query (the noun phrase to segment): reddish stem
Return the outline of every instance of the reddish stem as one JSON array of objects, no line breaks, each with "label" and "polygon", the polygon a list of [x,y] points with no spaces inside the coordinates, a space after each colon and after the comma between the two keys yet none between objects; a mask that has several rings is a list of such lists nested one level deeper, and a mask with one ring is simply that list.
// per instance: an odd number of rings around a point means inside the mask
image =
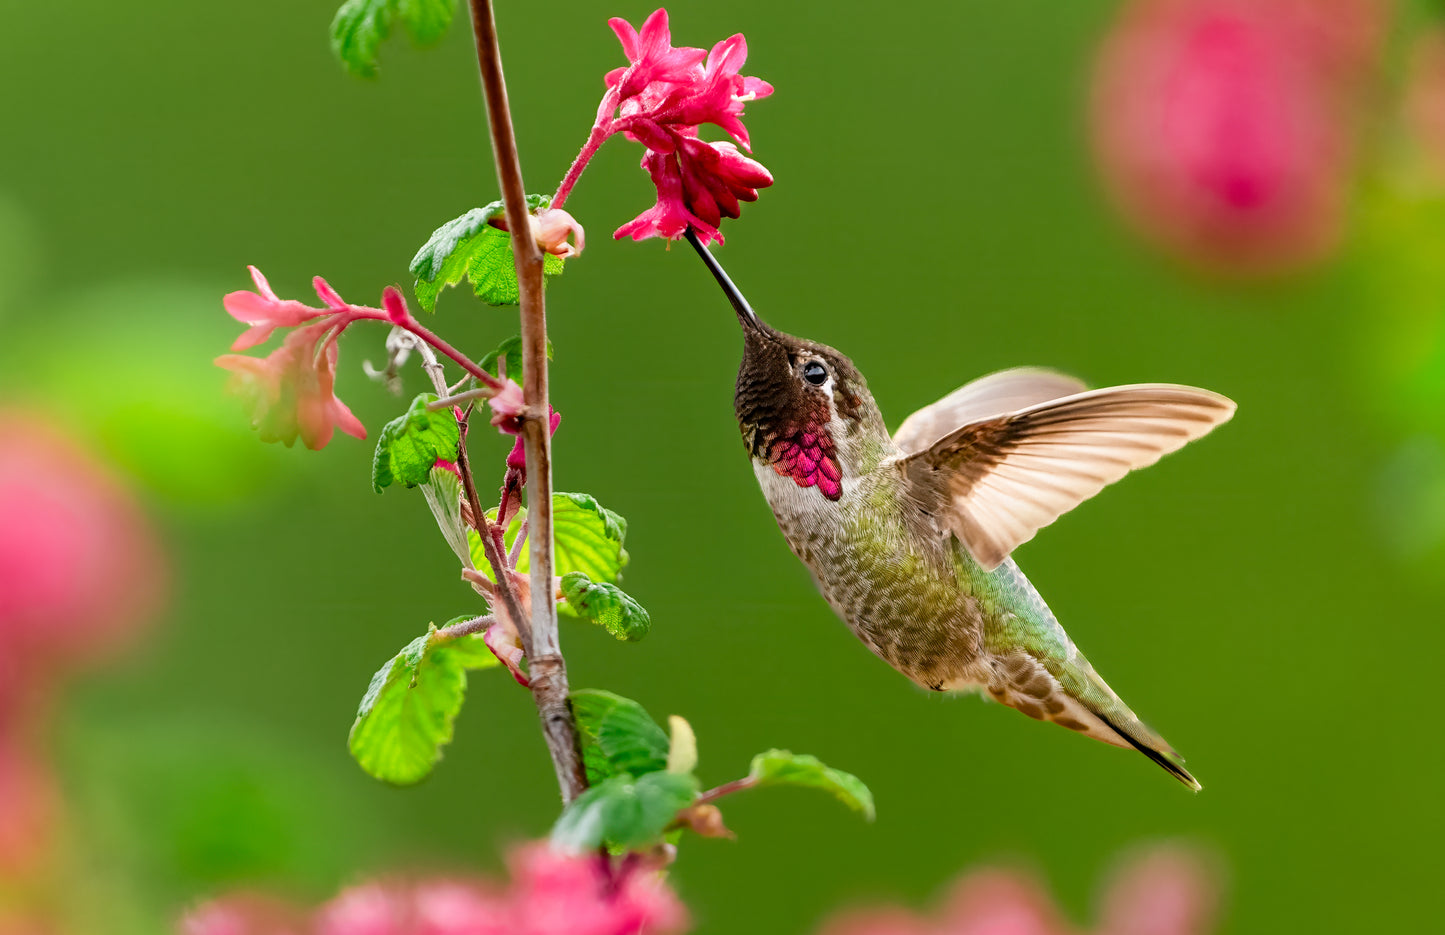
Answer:
[{"label": "reddish stem", "polygon": [[697,805],[706,804],[727,795],[754,787],[759,783],[756,778],[750,776],[729,782],[702,793],[692,804]]},{"label": "reddish stem", "polygon": [[561,208],[592,157],[613,132],[606,126],[599,124],[592,129],[587,140],[562,181],[551,201],[550,208]]}]

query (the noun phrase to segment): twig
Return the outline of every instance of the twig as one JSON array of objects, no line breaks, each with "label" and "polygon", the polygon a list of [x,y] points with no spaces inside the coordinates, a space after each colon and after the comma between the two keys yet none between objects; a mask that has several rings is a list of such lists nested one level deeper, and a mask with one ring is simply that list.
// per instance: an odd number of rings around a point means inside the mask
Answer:
[{"label": "twig", "polygon": [[[458,446],[456,466],[487,559],[493,573],[494,582],[508,616],[516,622],[526,650],[527,634],[526,621],[511,578],[511,569],[502,553],[495,546],[485,514],[480,505],[466,450],[466,423],[461,419],[461,436]],[[439,395],[445,392],[447,386],[444,370],[431,347],[420,343],[417,348],[423,359],[423,366]]]},{"label": "twig", "polygon": [[751,788],[758,785],[759,780],[750,776],[729,782],[702,793],[694,800],[693,805],[700,805],[709,803],[724,796]]},{"label": "twig", "polygon": [[569,696],[565,664],[559,648],[554,588],[553,533],[545,310],[542,290],[543,257],[534,240],[508,102],[491,0],[470,0],[471,17],[496,164],[515,258],[519,292],[526,413],[522,427],[529,483],[530,561],[532,615],[527,656],[532,689],[564,802],[569,802],[587,787]]}]

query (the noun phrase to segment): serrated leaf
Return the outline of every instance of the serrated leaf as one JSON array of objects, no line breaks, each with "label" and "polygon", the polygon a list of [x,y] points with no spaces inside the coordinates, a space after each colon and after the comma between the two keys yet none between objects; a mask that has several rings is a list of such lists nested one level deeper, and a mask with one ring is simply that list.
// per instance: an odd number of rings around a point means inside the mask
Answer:
[{"label": "serrated leaf", "polygon": [[658,841],[680,811],[691,804],[698,792],[697,780],[691,776],[665,772],[652,772],[637,778],[625,773],[613,776],[588,789],[568,806],[553,827],[551,842],[555,848],[576,853],[585,853],[604,845],[625,849],[641,848]]},{"label": "serrated leaf", "polygon": [[362,700],[347,742],[351,753],[363,770],[377,779],[403,786],[425,779],[441,756],[441,748],[452,739],[453,723],[464,699],[467,669],[491,668],[499,664],[477,634],[447,640],[433,625],[426,634],[409,643],[374,675]]},{"label": "serrated leaf", "polygon": [[379,47],[399,21],[418,44],[426,45],[441,39],[454,18],[455,0],[347,0],[337,11],[331,25],[331,43],[333,51],[346,69],[356,75],[369,78],[375,76],[379,58]]},{"label": "serrated leaf", "polygon": [[386,424],[379,434],[373,462],[373,488],[379,493],[396,480],[410,488],[428,482],[437,460],[456,461],[460,436],[459,425],[450,409],[428,410],[426,405],[437,400],[437,395],[427,393],[415,397],[406,414]]},{"label": "serrated leaf", "polygon": [[[593,582],[616,583],[630,558],[624,546],[627,524],[624,518],[600,505],[593,497],[585,494],[556,492],[553,496],[555,574],[562,576],[581,571]],[[474,566],[490,578],[491,572],[485,558],[480,538],[473,530],[467,530]],[[518,511],[504,534],[505,545],[512,548],[526,511]],[[529,546],[524,546],[519,556],[518,571],[525,573],[529,570]],[[559,612],[577,617],[576,610],[565,603],[559,605]]]},{"label": "serrated leaf", "polygon": [[840,801],[864,815],[871,822],[875,813],[872,793],[864,783],[854,775],[828,767],[814,756],[794,754],[789,751],[774,749],[757,755],[752,762],[749,777],[758,781],[758,786],[789,785],[819,789],[828,792]]},{"label": "serrated leaf", "polygon": [[583,757],[590,785],[617,774],[641,775],[667,769],[670,744],[668,736],[637,702],[604,690],[577,690],[570,695],[575,718],[581,739]]},{"label": "serrated leaf", "polygon": [[[412,260],[409,270],[417,277],[414,292],[423,309],[433,312],[441,289],[458,284],[465,278],[470,282],[476,295],[493,306],[515,305],[520,300],[509,233],[491,224],[493,220],[505,215],[505,204],[500,200],[471,210],[436,229]],[[544,277],[560,275],[565,267],[562,259],[548,253],[544,258]],[[551,203],[548,196],[528,195],[526,199],[529,212],[535,212]]]},{"label": "serrated leaf", "polygon": [[562,576],[560,588],[568,606],[580,616],[600,625],[618,640],[637,641],[646,636],[650,628],[650,615],[639,603],[617,586],[603,582],[593,582],[584,572],[571,572]]}]

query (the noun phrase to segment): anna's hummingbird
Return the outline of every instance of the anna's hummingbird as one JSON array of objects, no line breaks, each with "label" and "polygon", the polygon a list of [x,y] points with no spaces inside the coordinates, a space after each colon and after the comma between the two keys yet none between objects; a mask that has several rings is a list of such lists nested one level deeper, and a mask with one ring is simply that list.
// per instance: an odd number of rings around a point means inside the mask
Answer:
[{"label": "anna's hummingbird", "polygon": [[1117,746],[1134,747],[1197,792],[1200,786],[1171,747],[1138,719],[1081,654],[1009,554],[1039,530],[1129,471],[1146,466],[1231,418],[1235,403],[1207,390],[1171,384],[1138,384],[1089,391],[1076,379],[1048,370],[1021,368],[983,376],[908,417],[891,438],[863,377],[847,357],[829,346],[781,333],[760,320],[715,259],[689,230],[687,235],[732,303],[744,333],[744,351],[735,391],[735,412],[761,488],[791,549],[807,565],[827,602],[872,651],[918,685],[934,691],[980,691],[1027,714]]}]

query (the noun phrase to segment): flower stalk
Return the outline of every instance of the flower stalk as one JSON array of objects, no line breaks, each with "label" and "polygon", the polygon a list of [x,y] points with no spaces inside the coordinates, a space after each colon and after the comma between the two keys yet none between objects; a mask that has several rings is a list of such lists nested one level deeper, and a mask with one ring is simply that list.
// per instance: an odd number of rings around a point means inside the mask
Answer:
[{"label": "flower stalk", "polygon": [[[559,646],[554,580],[551,453],[550,446],[546,325],[543,289],[543,256],[532,234],[524,185],[511,118],[491,0],[468,0],[496,164],[514,254],[518,284],[524,369],[523,392],[525,405],[522,428],[529,486],[530,572],[531,616],[517,619],[527,658],[531,687],[564,802],[569,802],[587,788],[575,723],[571,709],[565,663]],[[490,536],[482,535],[490,550],[496,547]]]}]

